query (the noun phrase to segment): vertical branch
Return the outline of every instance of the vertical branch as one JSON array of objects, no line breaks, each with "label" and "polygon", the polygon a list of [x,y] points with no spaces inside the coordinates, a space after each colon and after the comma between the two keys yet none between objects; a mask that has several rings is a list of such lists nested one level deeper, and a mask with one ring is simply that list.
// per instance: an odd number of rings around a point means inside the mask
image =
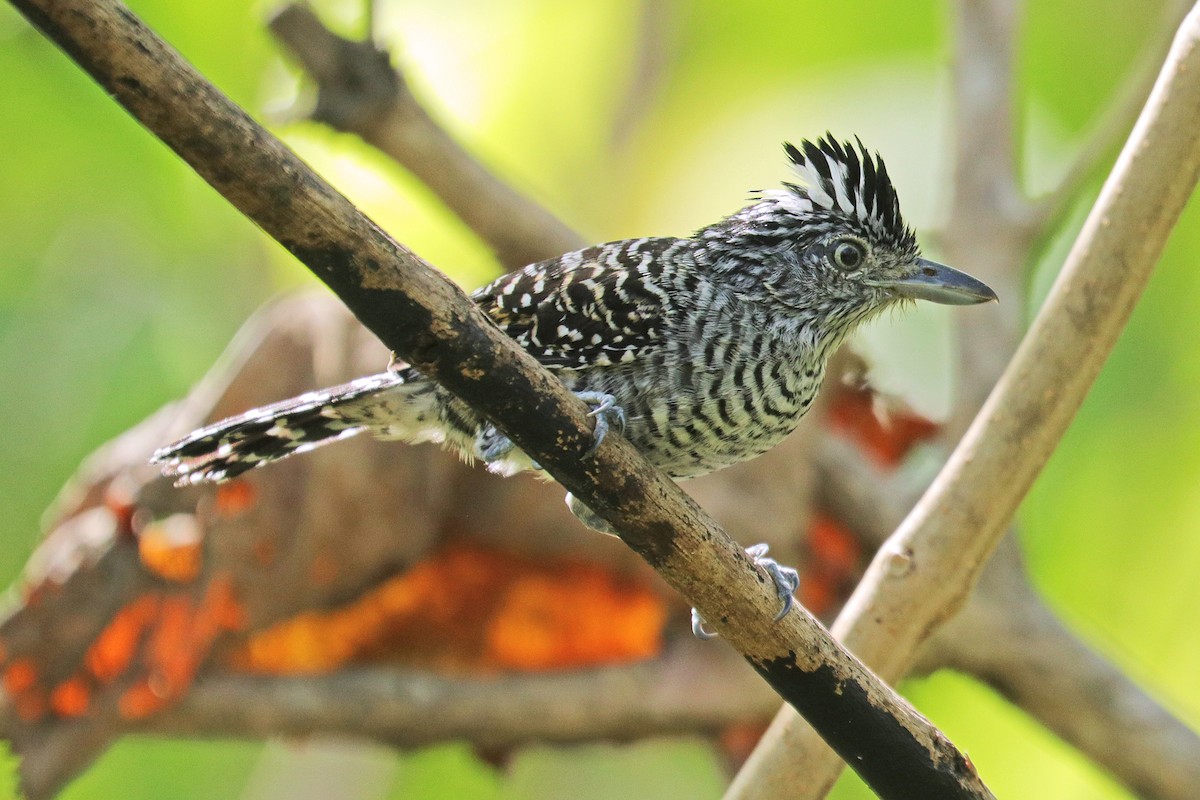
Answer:
[{"label": "vertical branch", "polygon": [[1016,163],[1015,70],[1016,43],[1021,17],[1021,3],[1004,0],[962,0],[954,5],[953,100],[954,165],[950,212],[940,241],[946,260],[976,274],[995,288],[1002,302],[979,308],[980,313],[959,319],[957,411],[946,427],[946,440],[955,441],[970,422],[1004,368],[1019,340],[1024,304],[1024,279],[1028,242],[1026,222],[1031,212],[1020,190]]},{"label": "vertical branch", "polygon": [[610,138],[612,146],[619,149],[627,145],[661,94],[676,55],[680,9],[677,0],[641,0],[634,57],[620,97],[612,116]]}]

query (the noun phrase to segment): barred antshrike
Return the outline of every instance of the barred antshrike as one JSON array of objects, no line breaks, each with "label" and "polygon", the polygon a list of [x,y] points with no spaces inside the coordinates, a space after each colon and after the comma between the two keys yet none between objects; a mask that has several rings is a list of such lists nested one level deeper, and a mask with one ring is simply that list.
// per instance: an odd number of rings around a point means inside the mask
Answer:
[{"label": "barred antshrike", "polygon": [[[596,444],[613,425],[652,463],[676,479],[697,476],[764,453],[791,432],[815,399],[830,354],[861,323],[910,298],[949,304],[972,304],[997,299],[990,288],[966,274],[921,258],[914,234],[902,220],[894,187],[879,156],[828,137],[784,148],[802,183],[761,193],[755,203],[687,238],[643,238],[599,245],[525,267],[473,293],[474,301],[508,334],[594,408]],[[504,475],[538,467],[503,434],[470,407],[407,365],[395,364],[385,372],[260,408],[200,430],[153,454],[180,483],[228,480],[252,468],[365,431],[380,438],[440,442]],[[754,551],[771,572],[788,607],[795,577]],[[568,495],[573,511],[593,528],[606,529],[602,521]]]}]

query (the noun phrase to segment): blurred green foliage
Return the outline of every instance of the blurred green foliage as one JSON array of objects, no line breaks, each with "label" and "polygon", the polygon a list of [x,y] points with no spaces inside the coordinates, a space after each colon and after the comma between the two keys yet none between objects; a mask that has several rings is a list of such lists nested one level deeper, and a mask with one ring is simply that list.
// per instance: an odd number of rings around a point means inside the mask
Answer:
[{"label": "blurred green foliage", "polygon": [[[934,227],[946,203],[948,4],[929,2],[682,2],[486,0],[380,1],[380,36],[397,49],[418,94],[469,146],[500,172],[595,240],[687,232],[739,206],[748,189],[773,186],[785,175],[779,141],[824,133],[856,134],[886,155],[913,223]],[[0,419],[6,420],[0,486],[9,518],[0,547],[0,578],[14,579],[38,538],[38,516],[84,455],[187,389],[208,367],[246,316],[273,292],[309,280],[304,270],[221,200],[11,10],[0,8],[0,220]],[[1187,719],[1200,722],[1200,640],[1193,621],[1200,602],[1200,536],[1200,351],[1193,346],[1200,290],[1200,212],[1192,204],[1144,301],[1085,407],[1022,511],[1023,537],[1036,582],[1073,626]],[[395,235],[469,286],[480,283],[496,270],[483,247],[415,181],[352,138],[281,118],[298,84],[263,30],[267,6],[227,0],[193,3],[141,0],[130,5],[230,96],[273,125],[296,149]],[[1029,3],[1021,44],[1019,98],[1028,186],[1049,186],[1161,21],[1154,2],[1131,6],[1123,0],[1040,0]],[[531,798],[585,796],[718,797],[723,783],[720,762],[702,743],[683,742],[523,752],[503,776],[454,745],[396,757],[391,797]],[[962,677],[942,675],[907,686],[918,705],[966,749],[999,796],[1118,799],[1127,796],[1098,771],[992,694]],[[64,795],[70,799],[247,797],[261,744],[138,740],[123,741]],[[650,6],[667,20],[655,44],[665,63],[658,81],[638,72],[639,29]],[[327,0],[316,7],[349,33],[361,26],[361,2]],[[925,353],[891,349],[890,373],[929,376]],[[949,324],[924,310],[909,329],[935,338]],[[870,795],[850,776],[834,792],[842,800]]]}]

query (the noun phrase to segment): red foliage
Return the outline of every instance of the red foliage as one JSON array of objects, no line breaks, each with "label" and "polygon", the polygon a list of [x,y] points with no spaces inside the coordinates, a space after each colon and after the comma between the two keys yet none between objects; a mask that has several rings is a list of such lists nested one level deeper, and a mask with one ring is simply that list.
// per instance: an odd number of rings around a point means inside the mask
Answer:
[{"label": "red foliage", "polygon": [[255,635],[233,655],[232,662],[242,669],[271,673],[325,672],[359,659],[384,659],[456,670],[544,670],[650,658],[658,653],[666,617],[666,601],[651,589],[592,565],[520,556],[480,544],[465,541],[447,543],[401,575],[393,577],[355,601],[332,611],[304,613]]}]

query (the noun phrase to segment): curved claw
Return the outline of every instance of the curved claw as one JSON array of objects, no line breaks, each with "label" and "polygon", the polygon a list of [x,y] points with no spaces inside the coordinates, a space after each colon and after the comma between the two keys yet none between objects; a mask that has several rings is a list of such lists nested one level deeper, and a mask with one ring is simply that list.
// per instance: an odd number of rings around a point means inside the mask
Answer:
[{"label": "curved claw", "polygon": [[[474,445],[475,455],[485,463],[490,465],[508,456],[517,448],[515,443],[505,435],[501,433],[493,426],[489,426],[478,434]],[[531,469],[538,471],[542,469],[540,463],[530,458],[529,463]]]},{"label": "curved claw", "polygon": [[[797,570],[780,564],[774,559],[767,557],[769,546],[763,542],[746,548],[746,552],[758,566],[765,570],[772,580],[783,607],[773,619],[777,622],[782,620],[794,606],[794,593],[799,586],[800,578]],[[717,633],[708,631],[704,626],[706,622],[697,610],[692,608],[692,632],[698,638],[706,641],[717,637]]]},{"label": "curved claw", "polygon": [[623,408],[617,404],[615,396],[606,393],[594,391],[582,391],[575,393],[580,399],[593,406],[588,415],[596,419],[593,435],[593,444],[585,454],[586,458],[594,455],[611,428],[615,424],[619,433],[623,434],[626,428],[627,418]]},{"label": "curved claw", "polygon": [[705,621],[698,611],[694,607],[691,611],[691,629],[695,637],[704,641],[708,641],[718,637],[717,633],[709,631],[704,627]]},{"label": "curved claw", "polygon": [[[592,407],[589,415],[596,419],[594,428],[592,445],[584,455],[588,458],[594,454],[610,430],[615,426],[620,434],[626,430],[627,418],[623,408],[617,404],[615,396],[606,393],[594,391],[582,391],[575,394]],[[474,445],[475,455],[488,465],[506,458],[516,449],[515,443],[493,425],[488,424],[478,432]],[[540,470],[541,466],[535,461],[531,463],[533,469]]]},{"label": "curved claw", "polygon": [[583,524],[590,529],[604,534],[616,536],[615,532],[608,523],[572,494],[568,492],[565,497],[565,501],[572,514]]},{"label": "curved claw", "polygon": [[765,542],[746,548],[747,554],[754,560],[756,564],[764,569],[774,582],[777,594],[782,604],[782,608],[774,618],[775,622],[781,620],[792,608],[794,604],[794,593],[798,588],[800,580],[798,571],[792,568],[781,565],[774,559],[767,557],[769,547]]}]

